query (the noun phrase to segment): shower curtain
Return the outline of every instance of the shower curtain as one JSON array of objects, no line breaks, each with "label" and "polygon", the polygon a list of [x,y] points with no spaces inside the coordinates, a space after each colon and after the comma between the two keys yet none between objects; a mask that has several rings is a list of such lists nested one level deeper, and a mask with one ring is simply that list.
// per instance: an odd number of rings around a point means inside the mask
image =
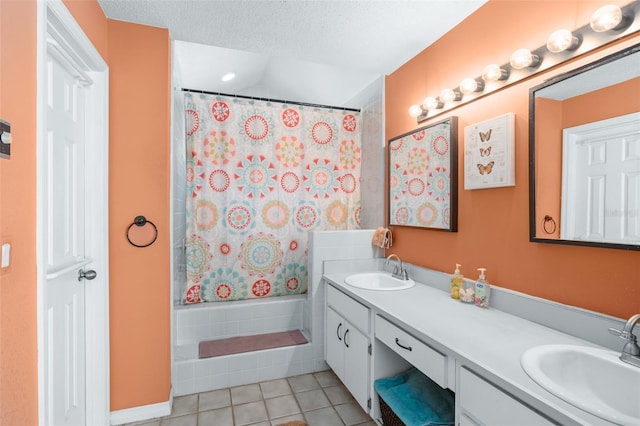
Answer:
[{"label": "shower curtain", "polygon": [[356,112],[213,95],[186,93],[187,190],[186,225],[187,288],[184,296],[187,303],[239,300],[306,293],[307,289],[307,237],[310,230],[359,229],[361,140],[360,113]]}]

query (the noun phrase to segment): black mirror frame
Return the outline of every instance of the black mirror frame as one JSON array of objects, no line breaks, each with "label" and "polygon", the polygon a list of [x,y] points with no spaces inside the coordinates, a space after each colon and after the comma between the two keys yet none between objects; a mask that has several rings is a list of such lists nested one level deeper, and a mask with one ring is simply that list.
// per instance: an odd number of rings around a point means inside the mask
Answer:
[{"label": "black mirror frame", "polygon": [[591,63],[554,77],[537,86],[530,88],[529,93],[529,218],[530,242],[580,246],[640,251],[640,244],[623,244],[560,239],[548,239],[537,237],[537,220],[535,212],[536,200],[536,189],[535,182],[536,178],[535,159],[535,93],[537,91],[575,76],[589,71],[609,63],[623,58],[630,55],[640,52],[640,43],[632,46],[597,60]]}]

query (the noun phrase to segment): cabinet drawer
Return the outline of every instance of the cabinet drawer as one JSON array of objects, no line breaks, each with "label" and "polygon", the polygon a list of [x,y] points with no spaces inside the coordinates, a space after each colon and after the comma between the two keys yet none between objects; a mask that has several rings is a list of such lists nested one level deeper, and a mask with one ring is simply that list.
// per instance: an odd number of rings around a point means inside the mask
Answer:
[{"label": "cabinet drawer", "polygon": [[447,377],[447,356],[435,350],[383,318],[377,315],[375,316],[375,336],[386,345],[422,372],[439,385],[444,388],[448,388]]},{"label": "cabinet drawer", "polygon": [[554,424],[544,417],[526,406],[474,373],[465,368],[460,368],[460,389],[458,394],[463,411],[482,424],[493,425],[512,425],[517,424],[523,426],[530,425],[541,426]]},{"label": "cabinet drawer", "polygon": [[337,312],[341,315],[355,327],[361,330],[365,334],[369,335],[369,309],[363,305],[336,289],[330,285],[327,285],[327,304],[333,308]]}]

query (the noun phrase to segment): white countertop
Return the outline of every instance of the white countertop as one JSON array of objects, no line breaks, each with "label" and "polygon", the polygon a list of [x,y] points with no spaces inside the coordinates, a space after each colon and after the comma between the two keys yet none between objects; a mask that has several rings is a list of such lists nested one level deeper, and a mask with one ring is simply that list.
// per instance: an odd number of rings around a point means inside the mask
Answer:
[{"label": "white countertop", "polygon": [[571,344],[594,347],[600,347],[589,342],[495,309],[485,309],[451,299],[449,293],[419,282],[412,288],[394,291],[365,290],[345,284],[344,279],[350,274],[370,271],[359,270],[348,273],[325,273],[324,277],[329,283],[421,340],[444,353],[461,361],[517,398],[563,424],[611,425],[611,423],[583,411],[554,396],[530,379],[521,367],[520,358],[527,349],[545,344]]}]

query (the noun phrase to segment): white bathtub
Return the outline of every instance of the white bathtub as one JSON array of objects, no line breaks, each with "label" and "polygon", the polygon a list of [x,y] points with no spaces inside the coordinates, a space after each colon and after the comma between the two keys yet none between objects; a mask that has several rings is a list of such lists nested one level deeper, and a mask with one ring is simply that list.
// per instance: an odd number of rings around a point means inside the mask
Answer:
[{"label": "white bathtub", "polygon": [[[327,368],[323,358],[323,345],[318,345],[311,341],[311,333],[307,330],[303,330],[303,316],[308,295],[296,295],[257,300],[217,303],[207,303],[174,307],[174,378],[173,383],[175,396],[183,395],[275,379],[295,375],[319,371]],[[302,329],[310,343],[301,345],[205,359],[198,359],[198,345],[200,341],[291,330]]]},{"label": "white bathtub", "polygon": [[[325,292],[322,280],[323,260],[372,259],[381,258],[385,251],[370,245],[374,230],[355,230],[350,231],[311,231],[309,241],[309,293],[305,295],[274,297],[265,299],[191,305],[184,306],[176,305],[173,310],[173,371],[172,379],[174,396],[184,395],[320,371],[328,368],[324,358],[324,316]],[[198,360],[198,343],[204,340],[283,331],[301,329],[309,340],[308,344]]]}]

